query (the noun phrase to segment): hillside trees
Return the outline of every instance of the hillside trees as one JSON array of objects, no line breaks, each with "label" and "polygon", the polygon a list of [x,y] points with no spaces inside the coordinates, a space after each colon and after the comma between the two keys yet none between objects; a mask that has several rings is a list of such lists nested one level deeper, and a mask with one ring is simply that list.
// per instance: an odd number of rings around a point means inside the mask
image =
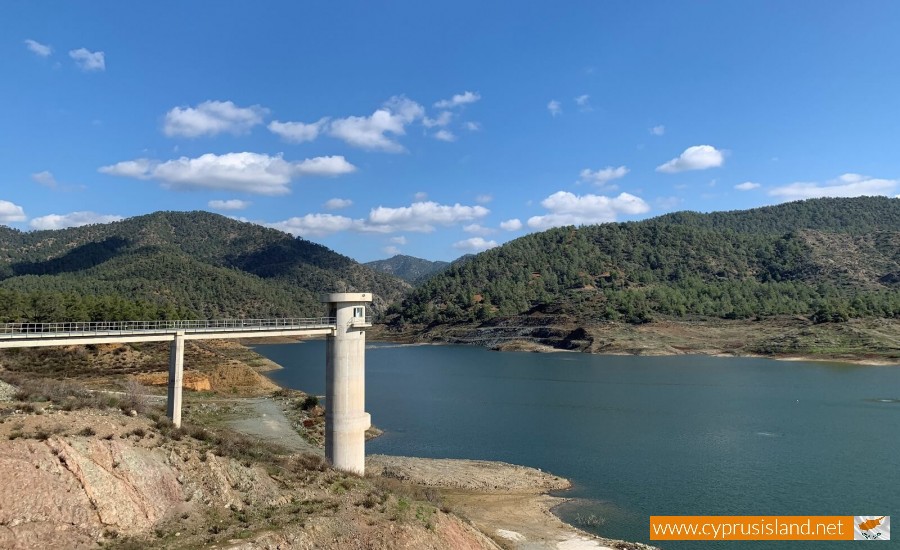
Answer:
[{"label": "hillside trees", "polygon": [[[900,279],[892,274],[900,272],[900,254],[896,245],[900,236],[900,200],[881,197],[865,197],[854,199],[818,199],[738,212],[703,214],[684,212],[638,222],[557,228],[526,236],[483,253],[465,264],[455,265],[411,293],[398,311],[398,320],[425,323],[469,322],[524,313],[548,305],[583,319],[646,322],[657,316],[737,319],[778,315],[807,315],[819,321],[838,321],[852,317],[900,317]],[[853,250],[835,244],[850,239],[862,240]],[[836,254],[844,254],[840,262],[831,261]]]}]

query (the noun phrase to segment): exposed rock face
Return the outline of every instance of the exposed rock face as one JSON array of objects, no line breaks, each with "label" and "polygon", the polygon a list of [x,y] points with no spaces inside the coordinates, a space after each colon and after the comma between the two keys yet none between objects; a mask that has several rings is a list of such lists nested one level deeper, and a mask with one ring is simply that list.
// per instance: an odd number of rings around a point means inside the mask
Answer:
[{"label": "exposed rock face", "polygon": [[73,441],[74,446],[61,439],[53,438],[43,442],[24,440],[8,442],[0,447],[0,471],[5,479],[13,481],[0,486],[0,547],[9,549],[62,547],[75,548],[92,546],[105,533],[135,534],[148,529],[165,515],[169,509],[184,502],[183,493],[175,472],[167,463],[167,458],[162,451],[132,448],[116,441],[96,440]]},{"label": "exposed rock face", "polygon": [[103,538],[144,534],[164,520],[198,506],[243,507],[242,494],[253,493],[260,501],[278,504],[282,499],[273,481],[259,470],[209,453],[201,456],[192,451],[185,453],[133,446],[126,440],[109,440],[94,438],[51,438],[45,441],[21,440],[5,442],[0,446],[0,473],[7,482],[0,485],[0,549],[73,548],[93,547]]},{"label": "exposed rock face", "polygon": [[[313,470],[307,482],[274,477],[262,466],[214,454],[211,450],[190,440],[166,441],[153,431],[146,419],[88,410],[69,413],[47,412],[37,415],[17,415],[0,423],[0,547],[4,550],[84,549],[97,547],[111,539],[125,537],[148,548],[204,545],[209,534],[229,527],[227,522],[241,516],[247,538],[240,541],[218,541],[226,547],[253,549],[324,549],[365,548],[498,549],[491,540],[453,516],[418,504],[402,513],[397,496],[383,496],[382,511],[360,505],[368,496],[382,494],[367,481],[343,480],[350,491],[345,493],[341,473]],[[85,430],[93,435],[50,436],[43,440],[35,434],[42,430],[62,429],[67,424],[70,433]],[[271,514],[281,518],[276,525],[267,521]]]}]

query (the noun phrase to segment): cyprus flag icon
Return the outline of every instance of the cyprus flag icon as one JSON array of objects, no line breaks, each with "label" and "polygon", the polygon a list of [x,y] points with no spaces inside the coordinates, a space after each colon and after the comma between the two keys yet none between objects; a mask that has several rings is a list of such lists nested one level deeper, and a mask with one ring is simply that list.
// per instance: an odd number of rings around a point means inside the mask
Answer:
[{"label": "cyprus flag icon", "polygon": [[854,540],[890,540],[890,516],[854,516]]}]

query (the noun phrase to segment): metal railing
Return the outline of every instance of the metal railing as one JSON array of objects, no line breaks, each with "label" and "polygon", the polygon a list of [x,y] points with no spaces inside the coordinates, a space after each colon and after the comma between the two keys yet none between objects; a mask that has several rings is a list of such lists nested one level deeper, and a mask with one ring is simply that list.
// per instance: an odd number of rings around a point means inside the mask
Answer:
[{"label": "metal railing", "polygon": [[0,339],[41,338],[96,335],[117,335],[186,332],[239,332],[325,328],[334,328],[336,319],[332,317],[315,317],[310,318],[242,319],[134,321],[31,323],[8,323],[0,324]]}]

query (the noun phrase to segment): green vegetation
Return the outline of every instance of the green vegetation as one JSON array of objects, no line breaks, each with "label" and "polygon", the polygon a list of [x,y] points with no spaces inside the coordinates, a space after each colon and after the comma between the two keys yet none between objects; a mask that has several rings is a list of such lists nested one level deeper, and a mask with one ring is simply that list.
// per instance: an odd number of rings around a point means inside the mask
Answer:
[{"label": "green vegetation", "polygon": [[441,261],[432,261],[405,255],[396,255],[388,259],[369,262],[363,264],[374,270],[392,275],[415,285],[421,284],[433,276],[441,272],[451,265],[450,263]]},{"label": "green vegetation", "polygon": [[412,292],[400,306],[391,309],[396,326],[409,322],[428,324],[475,322],[528,313],[571,314],[583,322],[624,321],[637,324],[652,321],[655,317],[740,319],[791,314],[807,315],[817,322],[841,321],[854,317],[900,318],[900,200],[881,197],[846,199],[816,199],[745,211],[705,214],[681,212],[639,222],[558,228],[523,237],[446,270]]},{"label": "green vegetation", "polygon": [[376,311],[386,303],[400,299],[408,285],[388,275],[375,272],[320,245],[275,230],[204,212],[159,212],[114,223],[51,231],[21,232],[0,226],[0,322],[31,321],[74,321],[138,319],[304,316],[322,315],[319,292],[370,291],[377,295]]},{"label": "green vegetation", "polygon": [[[816,199],[745,211],[704,214],[683,211],[640,222],[557,228],[523,237],[503,246],[454,263],[403,298],[409,286],[388,274],[378,273],[324,247],[274,230],[203,212],[161,212],[113,223],[54,231],[22,232],[0,226],[0,321],[75,321],[201,317],[312,316],[322,314],[319,292],[365,290],[376,293],[376,311],[393,302],[393,323],[470,323],[530,313],[569,314],[583,322],[623,321],[638,324],[662,317],[689,320],[699,318],[745,319],[781,315],[802,315],[822,324],[858,317],[900,318],[900,200],[877,197],[846,199]],[[394,273],[417,273],[427,266],[411,257],[389,259]]]},{"label": "green vegetation", "polygon": [[317,396],[313,395],[308,395],[300,402],[299,407],[301,410],[308,411],[314,408],[319,405],[319,400]]}]

